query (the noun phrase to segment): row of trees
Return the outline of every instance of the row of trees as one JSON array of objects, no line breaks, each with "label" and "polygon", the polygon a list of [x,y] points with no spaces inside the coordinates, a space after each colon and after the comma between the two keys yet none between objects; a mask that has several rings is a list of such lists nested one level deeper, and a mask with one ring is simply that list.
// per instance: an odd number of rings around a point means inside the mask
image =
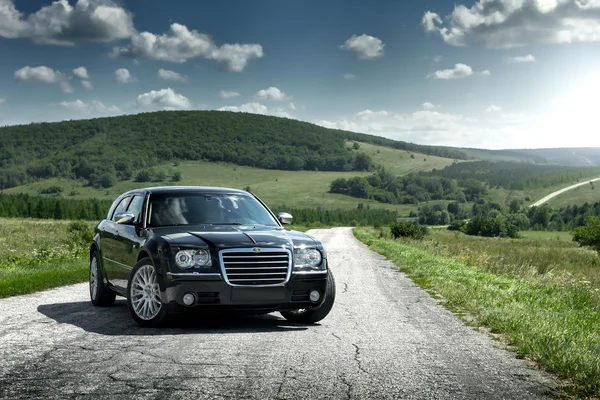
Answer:
[{"label": "row of trees", "polygon": [[330,192],[348,195],[359,198],[372,199],[385,203],[398,204],[416,204],[433,200],[454,200],[460,203],[476,200],[487,194],[487,186],[483,183],[473,179],[459,181],[443,177],[431,176],[425,176],[418,174],[410,174],[398,177],[386,172],[384,168],[378,168],[377,172],[368,177],[356,177],[348,179],[340,178],[333,181],[330,186]]},{"label": "row of trees", "polygon": [[[67,199],[59,197],[44,197],[32,196],[24,194],[10,195],[2,194],[0,198],[0,217],[17,218],[59,219],[78,220],[101,220],[105,216],[113,201],[95,199],[81,200]],[[294,223],[304,225],[319,223],[326,225],[349,226],[381,226],[386,225],[397,220],[398,214],[392,211],[360,207],[353,210],[332,210],[301,208],[290,208],[283,206],[276,206],[271,209],[276,213],[282,211],[291,213],[294,217]]]}]

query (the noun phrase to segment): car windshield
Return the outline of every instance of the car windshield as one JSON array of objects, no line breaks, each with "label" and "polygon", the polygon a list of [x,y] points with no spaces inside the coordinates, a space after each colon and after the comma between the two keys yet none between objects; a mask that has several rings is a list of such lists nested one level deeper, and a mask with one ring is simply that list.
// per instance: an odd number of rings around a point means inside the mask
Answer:
[{"label": "car windshield", "polygon": [[229,194],[182,193],[171,193],[167,194],[151,194],[148,219],[150,227],[181,225],[211,224],[216,225],[250,225],[279,226],[277,222],[265,207],[253,197],[247,195]]}]

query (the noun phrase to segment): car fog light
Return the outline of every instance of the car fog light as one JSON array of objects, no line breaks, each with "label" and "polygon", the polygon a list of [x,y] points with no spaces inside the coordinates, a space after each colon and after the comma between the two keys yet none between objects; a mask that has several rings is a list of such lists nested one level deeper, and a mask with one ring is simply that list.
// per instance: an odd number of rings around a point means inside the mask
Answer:
[{"label": "car fog light", "polygon": [[195,295],[191,293],[186,293],[183,297],[183,302],[186,306],[190,306],[195,303],[196,299]]},{"label": "car fog light", "polygon": [[320,298],[321,296],[319,292],[315,290],[312,290],[309,295],[309,299],[313,302],[317,302]]}]

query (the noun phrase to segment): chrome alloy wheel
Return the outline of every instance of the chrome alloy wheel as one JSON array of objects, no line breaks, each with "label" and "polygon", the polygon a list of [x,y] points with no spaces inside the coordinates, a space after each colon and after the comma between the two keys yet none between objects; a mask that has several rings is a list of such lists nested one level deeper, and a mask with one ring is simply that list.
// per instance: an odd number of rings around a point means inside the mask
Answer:
[{"label": "chrome alloy wheel", "polygon": [[92,301],[96,301],[98,290],[98,278],[99,280],[98,265],[97,258],[93,257],[91,261],[90,270],[89,282],[90,290],[90,294]]},{"label": "chrome alloy wheel", "polygon": [[150,265],[145,265],[138,269],[132,279],[130,293],[130,298],[133,309],[136,315],[143,320],[150,320],[156,317],[162,308],[162,304],[155,269]]}]

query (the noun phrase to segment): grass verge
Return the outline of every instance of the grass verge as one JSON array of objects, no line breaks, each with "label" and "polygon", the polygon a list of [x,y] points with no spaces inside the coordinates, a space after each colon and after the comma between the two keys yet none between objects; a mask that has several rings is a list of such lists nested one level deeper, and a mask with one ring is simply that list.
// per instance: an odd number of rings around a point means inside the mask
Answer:
[{"label": "grass verge", "polygon": [[91,241],[93,222],[77,222],[46,220],[12,219],[0,219],[0,298],[30,293],[55,287],[86,281],[88,272],[88,246]]},{"label": "grass verge", "polygon": [[[496,273],[477,265],[471,265],[455,256],[436,254],[413,243],[381,238],[371,229],[355,229],[355,236],[375,251],[390,259],[416,283],[436,295],[445,298],[444,305],[460,316],[468,315],[470,323],[487,327],[494,333],[501,333],[516,350],[519,357],[526,357],[536,362],[545,369],[568,381],[563,388],[566,393],[580,397],[598,396],[600,391],[600,316],[598,300],[591,289],[584,285],[554,282],[550,279],[539,279],[522,277],[514,273]],[[511,249],[508,240],[506,249]]]}]

